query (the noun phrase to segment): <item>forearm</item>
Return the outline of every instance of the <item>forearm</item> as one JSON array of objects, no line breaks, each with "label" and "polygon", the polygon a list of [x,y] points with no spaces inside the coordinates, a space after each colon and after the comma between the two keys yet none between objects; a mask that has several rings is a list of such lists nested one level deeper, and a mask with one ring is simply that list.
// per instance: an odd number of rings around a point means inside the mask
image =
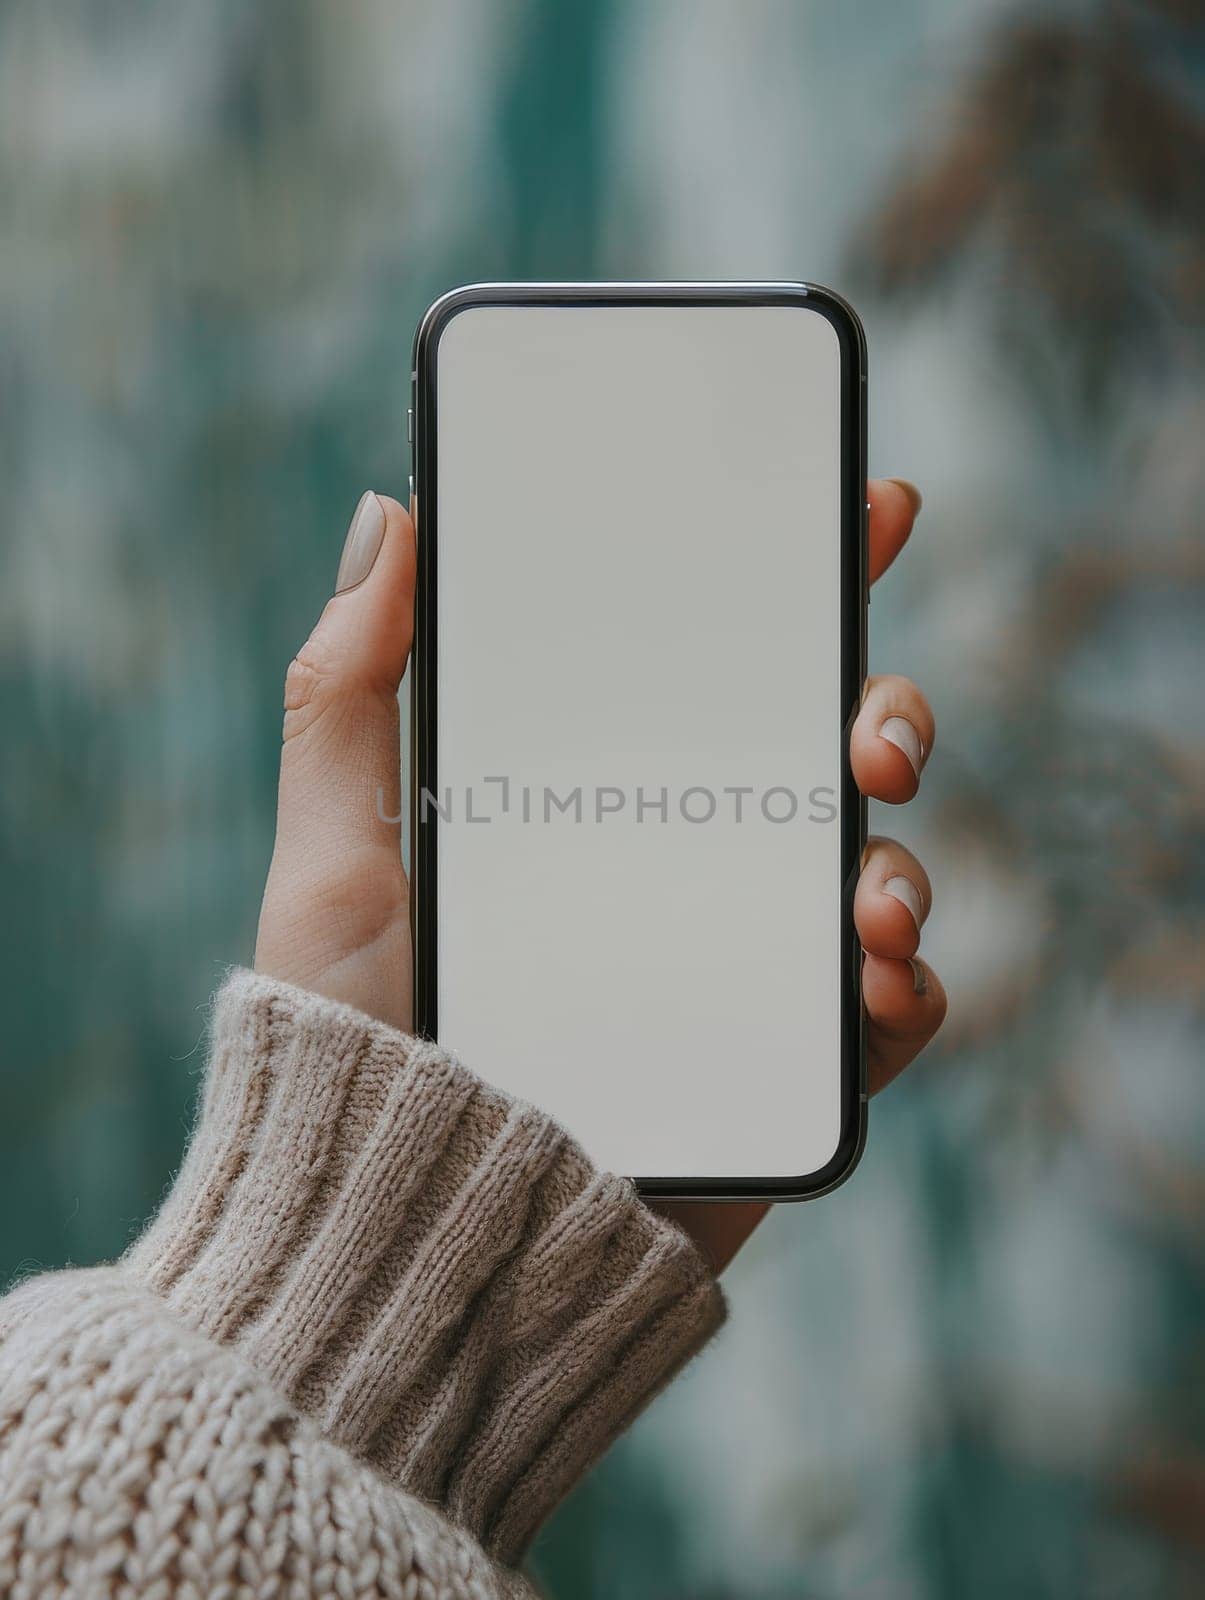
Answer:
[{"label": "forearm", "polygon": [[[329,1522],[384,1561],[383,1539],[425,1539],[450,1572],[477,1559],[502,1594],[539,1523],[614,1437],[720,1323],[723,1305],[714,1280],[686,1236],[644,1208],[629,1183],[597,1172],[549,1118],[487,1086],[445,1054],[339,1005],[250,974],[236,974],[217,1001],[205,1099],[184,1165],[156,1220],[115,1268],[31,1281],[11,1301],[13,1328],[0,1351],[0,1489],[4,1502],[0,1589],[19,1580],[34,1522],[64,1495],[68,1526],[92,1528],[91,1560],[101,1560],[106,1528],[125,1529],[114,1559],[128,1578],[157,1559],[144,1543],[160,1525],[143,1514],[158,1496],[178,1510],[168,1540],[175,1571],[194,1544],[220,1459],[226,1487],[217,1516],[284,1576],[297,1577],[307,1541]],[[40,1594],[52,1594],[79,1553],[39,1549]],[[93,1480],[73,1477],[67,1461],[92,1461]],[[30,1472],[44,1485],[31,1501]]]}]

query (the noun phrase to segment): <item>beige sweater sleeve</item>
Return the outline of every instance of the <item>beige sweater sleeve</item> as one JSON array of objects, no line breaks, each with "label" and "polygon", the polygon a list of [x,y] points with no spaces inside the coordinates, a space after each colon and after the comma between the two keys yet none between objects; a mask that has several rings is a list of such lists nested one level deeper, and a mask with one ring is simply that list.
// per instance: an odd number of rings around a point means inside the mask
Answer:
[{"label": "beige sweater sleeve", "polygon": [[334,1003],[250,973],[237,973],[217,997],[202,1106],[182,1169],[149,1228],[117,1265],[34,1278],[0,1303],[0,1594],[39,1600],[70,1593],[140,1599],[214,1595],[476,1597],[530,1593],[517,1567],[542,1520],[619,1433],[720,1324],[724,1306],[716,1283],[687,1237],[642,1205],[629,1182],[597,1171],[549,1117],[487,1085],[442,1051]]}]

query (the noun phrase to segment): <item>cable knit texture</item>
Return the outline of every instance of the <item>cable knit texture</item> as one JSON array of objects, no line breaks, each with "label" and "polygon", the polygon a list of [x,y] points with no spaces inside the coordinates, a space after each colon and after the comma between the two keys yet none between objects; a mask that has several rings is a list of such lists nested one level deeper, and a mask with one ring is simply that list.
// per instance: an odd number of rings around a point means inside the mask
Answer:
[{"label": "cable knit texture", "polygon": [[531,1595],[516,1567],[540,1523],[592,1462],[721,1323],[724,1304],[713,1278],[686,1235],[645,1208],[628,1182],[598,1171],[548,1116],[481,1082],[447,1053],[332,1002],[250,973],[234,974],[217,998],[203,1104],[182,1169],[152,1224],[117,1265],[33,1278],[0,1303],[0,1594],[22,1600],[56,1597],[387,1596],[408,1600]]}]

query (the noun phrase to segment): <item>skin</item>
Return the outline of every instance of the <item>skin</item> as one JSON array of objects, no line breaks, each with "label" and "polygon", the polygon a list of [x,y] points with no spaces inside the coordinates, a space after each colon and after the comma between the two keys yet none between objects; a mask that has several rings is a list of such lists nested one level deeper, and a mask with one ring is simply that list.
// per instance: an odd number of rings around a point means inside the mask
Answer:
[{"label": "skin", "polygon": [[[398,816],[400,783],[397,691],[411,647],[415,575],[415,526],[403,505],[382,495],[386,532],[371,571],[357,586],[333,597],[287,672],[275,846],[261,908],[255,959],[256,970],[346,1003],[405,1031],[412,1027],[411,950],[407,882],[400,861],[397,828],[379,820],[376,795],[383,791],[382,815]],[[931,886],[922,866],[904,846],[887,837],[869,839],[853,906],[864,954],[863,993],[868,1017],[868,1063],[872,1093],[880,1090],[901,1072],[934,1036],[946,1013],[946,996],[934,971],[916,955],[921,933],[907,906],[883,886],[904,877],[920,895],[922,923],[931,906]],[[921,779],[905,751],[880,732],[888,718],[904,718],[917,730],[922,746],[921,772],[934,744],[934,716],[919,688],[903,677],[870,677],[851,735],[851,765],[860,790],[873,798],[900,805],[915,796]],[[769,1209],[765,1204],[682,1202],[658,1207],[681,1224],[721,1271]],[[897,479],[868,484],[870,575],[873,583],[890,567],[909,537],[921,501],[917,490]]]}]

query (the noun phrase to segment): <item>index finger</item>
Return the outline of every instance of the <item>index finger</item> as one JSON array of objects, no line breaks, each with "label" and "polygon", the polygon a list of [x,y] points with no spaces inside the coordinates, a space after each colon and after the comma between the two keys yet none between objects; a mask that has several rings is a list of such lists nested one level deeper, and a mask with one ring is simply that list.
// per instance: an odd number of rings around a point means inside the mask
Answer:
[{"label": "index finger", "polygon": [[922,504],[922,497],[914,485],[902,479],[886,478],[870,480],[867,485],[867,495],[870,508],[868,546],[870,582],[875,582],[892,563],[907,540]]}]

